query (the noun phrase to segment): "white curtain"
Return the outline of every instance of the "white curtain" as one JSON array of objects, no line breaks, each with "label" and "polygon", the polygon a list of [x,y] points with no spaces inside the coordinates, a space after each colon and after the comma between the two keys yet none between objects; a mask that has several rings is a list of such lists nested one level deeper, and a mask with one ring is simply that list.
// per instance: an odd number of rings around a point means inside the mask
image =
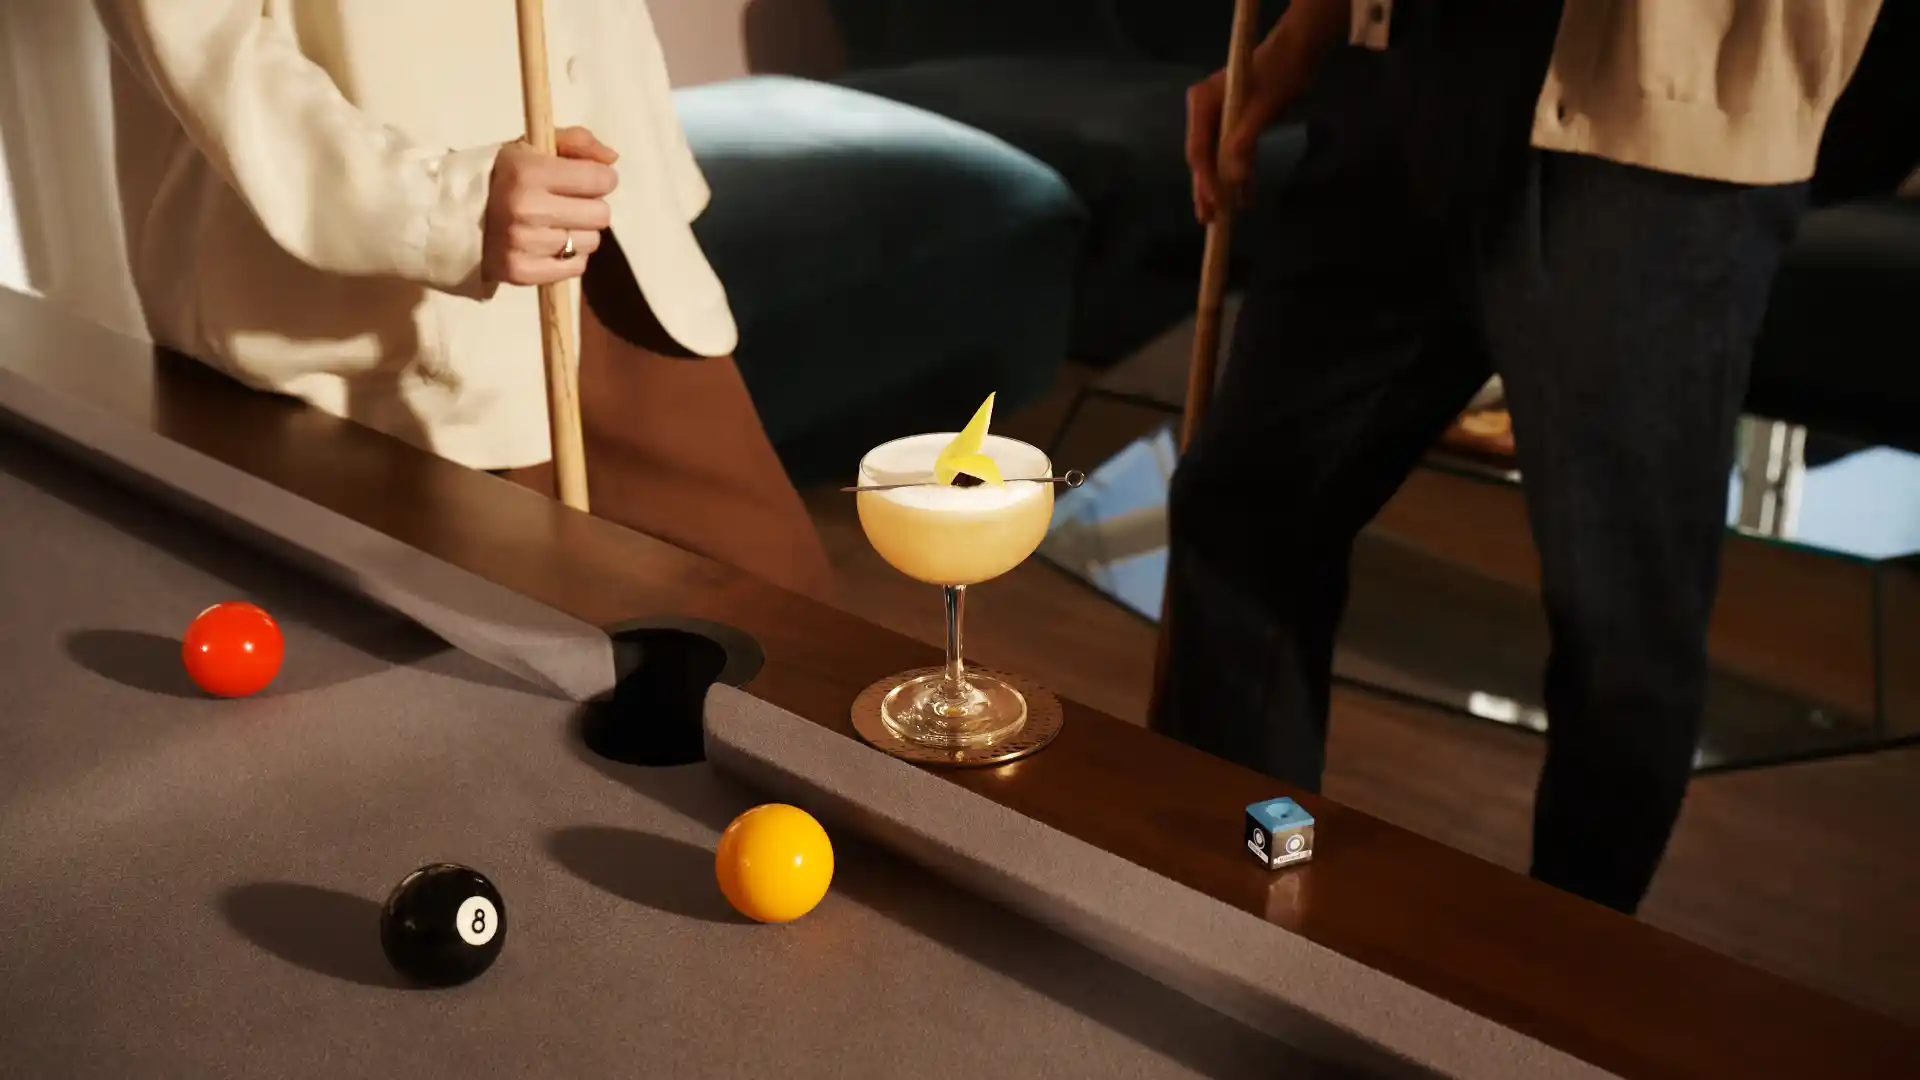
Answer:
[{"label": "white curtain", "polygon": [[145,339],[146,333],[128,271],[113,169],[112,115],[106,39],[88,0],[0,0],[0,286],[36,293],[119,332]]}]

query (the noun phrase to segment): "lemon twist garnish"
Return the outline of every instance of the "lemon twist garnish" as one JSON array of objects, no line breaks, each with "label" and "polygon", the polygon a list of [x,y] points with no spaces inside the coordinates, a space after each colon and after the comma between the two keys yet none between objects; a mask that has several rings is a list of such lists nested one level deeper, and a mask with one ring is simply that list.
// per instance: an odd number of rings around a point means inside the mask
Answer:
[{"label": "lemon twist garnish", "polygon": [[937,456],[935,466],[936,477],[941,484],[951,486],[962,473],[988,483],[1000,484],[1004,481],[996,463],[982,451],[984,441],[991,418],[994,394],[989,394],[967,425]]}]

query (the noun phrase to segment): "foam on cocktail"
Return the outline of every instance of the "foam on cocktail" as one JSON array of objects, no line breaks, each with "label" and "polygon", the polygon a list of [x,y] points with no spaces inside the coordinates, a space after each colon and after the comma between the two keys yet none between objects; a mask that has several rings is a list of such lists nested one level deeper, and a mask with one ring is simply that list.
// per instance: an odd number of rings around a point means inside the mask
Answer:
[{"label": "foam on cocktail", "polygon": [[978,452],[990,458],[1007,482],[966,487],[942,485],[937,478],[937,463],[942,451],[956,439],[955,432],[921,434],[887,443],[869,452],[862,464],[861,486],[900,484],[917,485],[867,495],[917,509],[977,513],[1010,507],[1043,494],[1047,485],[1021,479],[1047,477],[1051,465],[1043,452],[1027,443],[992,435],[983,436]]},{"label": "foam on cocktail", "polygon": [[971,586],[1006,573],[1030,556],[1044,538],[1053,510],[1052,483],[1041,481],[1051,467],[1043,451],[1022,442],[987,435],[994,397],[990,396],[960,433],[928,433],[896,440],[871,450],[861,464],[861,489],[858,499],[860,521],[870,543],[887,562],[912,578],[949,587]]}]

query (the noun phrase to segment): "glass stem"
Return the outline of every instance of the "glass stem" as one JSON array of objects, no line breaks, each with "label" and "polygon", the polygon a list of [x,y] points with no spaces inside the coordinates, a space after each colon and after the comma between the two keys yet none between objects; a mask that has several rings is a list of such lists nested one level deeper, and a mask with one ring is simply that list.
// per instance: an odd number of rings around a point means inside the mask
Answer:
[{"label": "glass stem", "polygon": [[946,586],[944,590],[946,625],[946,654],[945,691],[950,698],[957,699],[964,693],[966,687],[962,653],[962,631],[965,597],[965,586]]}]

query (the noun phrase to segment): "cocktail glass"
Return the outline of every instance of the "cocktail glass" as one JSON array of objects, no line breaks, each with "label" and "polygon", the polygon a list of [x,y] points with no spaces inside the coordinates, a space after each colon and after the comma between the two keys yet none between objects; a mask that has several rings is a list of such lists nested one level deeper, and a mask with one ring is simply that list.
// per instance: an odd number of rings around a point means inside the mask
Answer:
[{"label": "cocktail glass", "polygon": [[1052,465],[1045,453],[1030,444],[998,436],[985,435],[981,448],[1008,480],[971,486],[946,485],[935,482],[935,458],[955,437],[954,433],[932,433],[897,439],[870,450],[860,463],[860,488],[912,484],[884,491],[860,491],[857,496],[859,518],[867,538],[883,559],[906,576],[943,588],[946,617],[946,665],[939,673],[908,673],[881,699],[881,719],[890,732],[904,740],[928,747],[955,749],[991,746],[1019,732],[1028,718],[1027,701],[1015,687],[991,675],[966,669],[961,651],[966,589],[1005,574],[1025,561],[1040,545],[1051,523],[1054,484],[1027,479],[1049,477]]}]

